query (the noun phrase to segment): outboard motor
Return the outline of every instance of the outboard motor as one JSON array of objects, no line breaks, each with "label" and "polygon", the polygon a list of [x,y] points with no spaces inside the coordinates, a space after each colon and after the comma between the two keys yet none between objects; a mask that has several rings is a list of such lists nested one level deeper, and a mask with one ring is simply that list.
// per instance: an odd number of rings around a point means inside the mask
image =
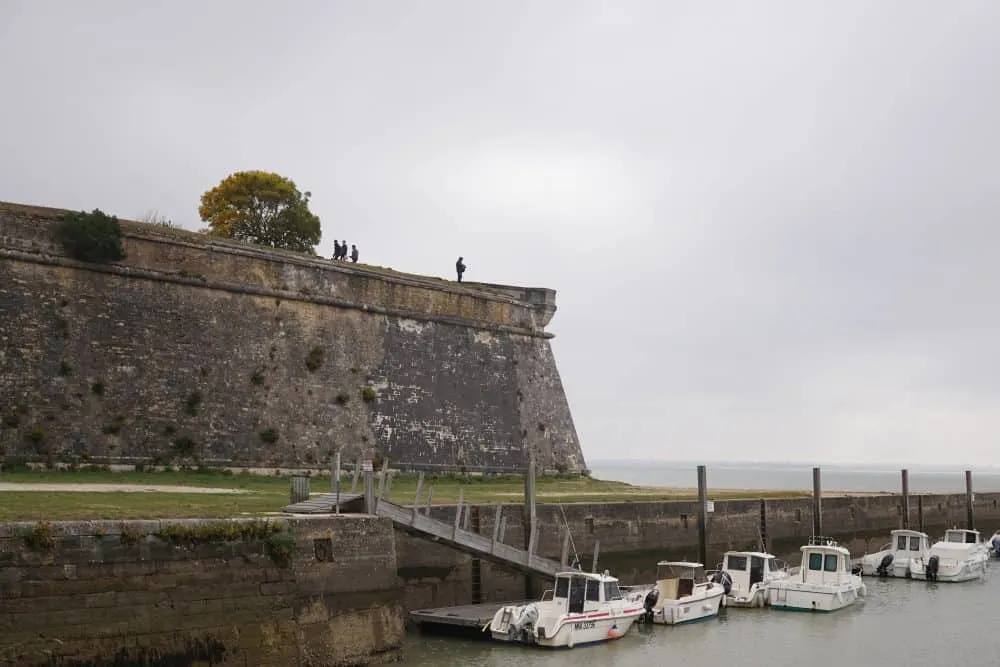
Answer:
[{"label": "outboard motor", "polygon": [[939,567],[939,556],[933,555],[928,560],[926,567],[926,579],[929,581],[936,581]]},{"label": "outboard motor", "polygon": [[714,583],[721,584],[725,595],[729,595],[732,589],[733,580],[731,574],[725,570],[720,570],[714,574],[711,580]]},{"label": "outboard motor", "polygon": [[1000,558],[1000,535],[998,535],[993,537],[991,541],[991,545],[996,555]]},{"label": "outboard motor", "polygon": [[878,576],[883,577],[887,576],[889,567],[892,565],[894,558],[894,554],[890,553],[884,556],[878,566],[877,566],[875,571]]},{"label": "outboard motor", "polygon": [[538,619],[539,615],[538,609],[535,604],[530,604],[521,608],[519,615],[509,626],[509,633],[513,636],[519,637],[522,641],[531,642],[534,640],[534,626]]},{"label": "outboard motor", "polygon": [[658,600],[659,593],[657,588],[653,588],[644,598],[643,604],[645,611],[643,619],[646,622],[651,622],[653,617],[653,610]]}]

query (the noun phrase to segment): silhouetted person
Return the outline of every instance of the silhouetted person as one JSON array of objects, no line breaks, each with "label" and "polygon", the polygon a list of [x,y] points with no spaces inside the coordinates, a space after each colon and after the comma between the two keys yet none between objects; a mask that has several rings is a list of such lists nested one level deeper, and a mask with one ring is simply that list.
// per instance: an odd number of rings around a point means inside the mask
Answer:
[{"label": "silhouetted person", "polygon": [[355,245],[352,244],[351,249],[352,247],[351,256],[351,260],[353,263],[357,263],[359,257],[359,253],[358,250]]},{"label": "silhouetted person", "polygon": [[332,260],[339,260],[341,256],[342,251],[342,247],[339,242],[335,239],[334,243],[335,245],[333,257]]},{"label": "silhouetted person", "polygon": [[463,257],[459,257],[456,263],[457,280],[459,283],[462,282],[462,277],[466,269],[466,266],[463,262]]},{"label": "silhouetted person", "polygon": [[348,251],[347,246],[346,240],[341,240],[341,247],[340,260],[346,260]]}]

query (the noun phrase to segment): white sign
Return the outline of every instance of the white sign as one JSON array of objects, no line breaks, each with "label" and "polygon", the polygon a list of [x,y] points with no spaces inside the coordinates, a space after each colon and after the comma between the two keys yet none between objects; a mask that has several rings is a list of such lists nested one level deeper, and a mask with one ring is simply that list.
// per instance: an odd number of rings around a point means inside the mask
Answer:
[{"label": "white sign", "polygon": [[362,464],[362,468],[363,472],[373,472],[373,463],[371,459],[364,459]]},{"label": "white sign", "polygon": [[705,504],[706,506],[706,513],[714,513],[714,501],[712,500],[707,500]]}]

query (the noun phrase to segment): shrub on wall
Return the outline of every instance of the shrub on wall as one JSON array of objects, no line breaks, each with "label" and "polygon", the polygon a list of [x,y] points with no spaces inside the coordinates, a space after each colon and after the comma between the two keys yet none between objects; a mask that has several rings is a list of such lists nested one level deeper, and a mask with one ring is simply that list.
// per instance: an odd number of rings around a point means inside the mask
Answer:
[{"label": "shrub on wall", "polygon": [[82,212],[68,212],[63,215],[55,229],[57,241],[61,243],[67,254],[74,259],[95,263],[104,263],[124,260],[126,256],[121,243],[121,230],[117,217],[109,216],[98,209],[90,213]]}]

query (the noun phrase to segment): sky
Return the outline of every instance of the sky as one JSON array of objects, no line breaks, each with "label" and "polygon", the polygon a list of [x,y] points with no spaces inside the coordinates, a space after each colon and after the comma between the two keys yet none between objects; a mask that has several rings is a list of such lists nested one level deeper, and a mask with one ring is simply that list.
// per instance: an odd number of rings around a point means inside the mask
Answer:
[{"label": "sky", "polygon": [[203,228],[196,212],[201,194],[233,171],[260,169],[280,173],[312,193],[311,208],[323,221],[322,255],[331,256],[334,237],[357,245],[363,262],[451,279],[456,256],[465,256],[466,280],[549,287],[558,291],[552,342],[585,457],[722,461],[796,461],[996,464],[1000,433],[1000,226],[996,225],[1000,136],[1000,4],[992,0],[766,0],[672,1],[506,0],[195,2],[0,0],[0,200],[77,209],[99,208],[131,219],[153,211],[191,229]]}]

